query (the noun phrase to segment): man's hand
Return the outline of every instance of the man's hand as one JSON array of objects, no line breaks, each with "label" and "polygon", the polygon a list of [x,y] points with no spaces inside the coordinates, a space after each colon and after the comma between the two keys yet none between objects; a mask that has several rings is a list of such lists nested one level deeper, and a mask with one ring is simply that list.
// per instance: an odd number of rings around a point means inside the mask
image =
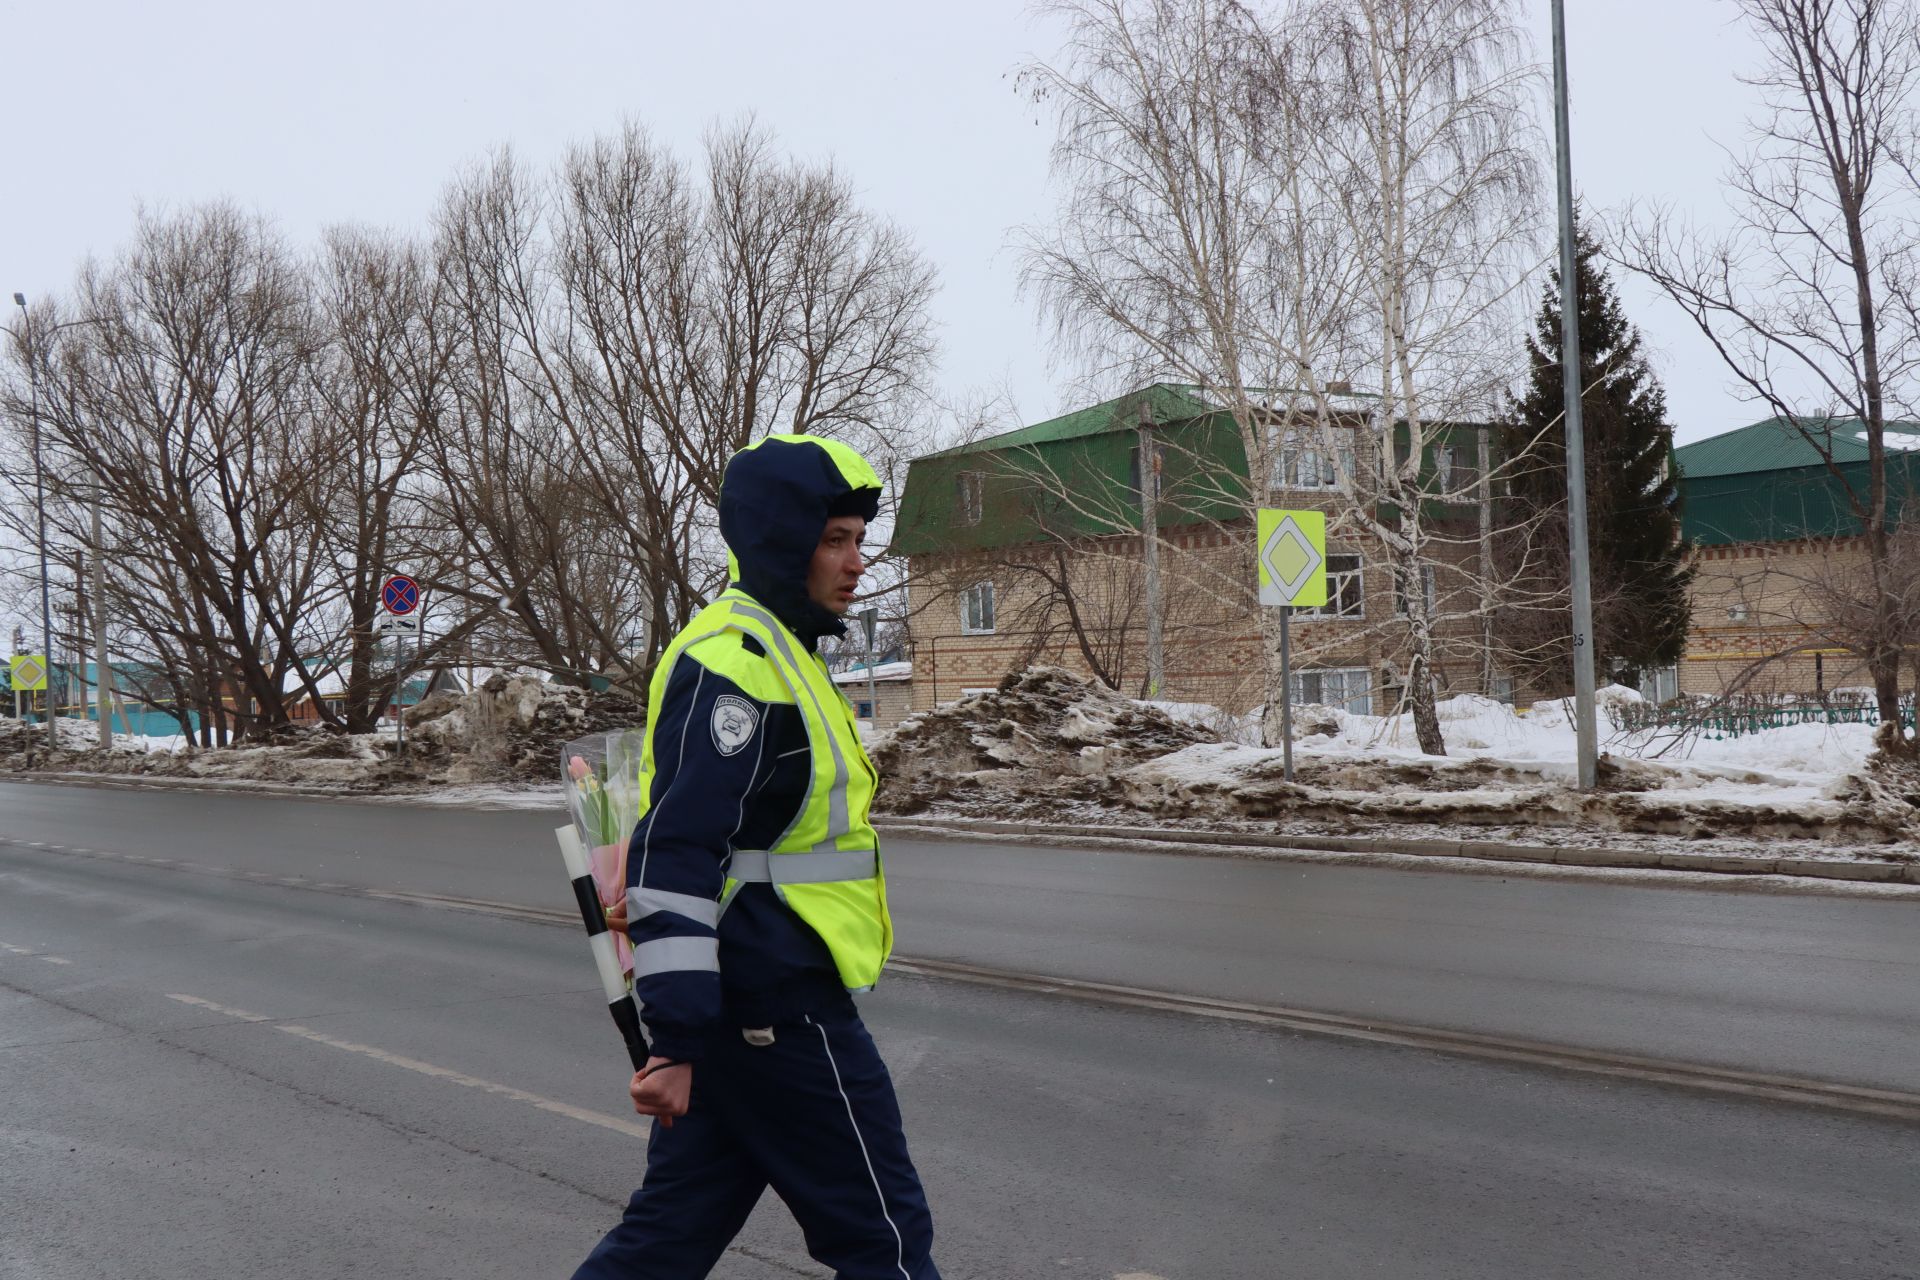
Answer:
[{"label": "man's hand", "polygon": [[670,1128],[674,1117],[685,1115],[688,1111],[693,1070],[691,1063],[675,1063],[666,1058],[652,1057],[641,1071],[635,1073],[629,1091],[637,1113],[658,1118],[663,1125]]},{"label": "man's hand", "polygon": [[616,933],[625,934],[627,927],[626,901],[624,895],[615,904],[603,904],[603,913],[609,930]]}]

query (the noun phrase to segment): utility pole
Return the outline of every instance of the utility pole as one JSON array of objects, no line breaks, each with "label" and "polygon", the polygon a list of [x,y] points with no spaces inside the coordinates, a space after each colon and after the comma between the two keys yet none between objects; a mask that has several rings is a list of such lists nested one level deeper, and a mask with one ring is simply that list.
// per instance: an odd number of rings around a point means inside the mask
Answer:
[{"label": "utility pole", "polygon": [[878,732],[878,711],[877,690],[874,668],[874,641],[877,628],[878,609],[870,606],[860,614],[859,618],[864,634],[870,718],[874,731]]},{"label": "utility pole", "polygon": [[50,756],[56,749],[56,737],[50,595],[47,553],[44,477],[38,407],[38,370],[31,315],[23,293],[15,291],[13,297],[22,314],[25,333],[30,386],[30,415],[32,452],[35,474],[37,537],[43,631],[43,651],[48,667],[45,703],[47,709],[46,746]]},{"label": "utility pole", "polygon": [[1478,515],[1478,566],[1480,579],[1481,639],[1481,694],[1487,697],[1494,696],[1493,583],[1491,502],[1491,469],[1490,428],[1484,426],[1476,432],[1477,497]]},{"label": "utility pole", "polygon": [[1161,697],[1165,684],[1165,668],[1162,602],[1157,525],[1157,503],[1160,480],[1160,455],[1153,432],[1152,409],[1144,400],[1139,406],[1138,448],[1142,527],[1146,623],[1147,696],[1153,700]]},{"label": "utility pole", "polygon": [[1564,0],[1552,0],[1552,24],[1557,174],[1561,260],[1560,280],[1563,339],[1562,367],[1565,402],[1566,465],[1567,472],[1578,778],[1579,789],[1592,790],[1597,781],[1597,736],[1595,720],[1595,678],[1582,408],[1583,391],[1580,358],[1576,278],[1577,271],[1571,167]]},{"label": "utility pole", "polygon": [[99,746],[104,750],[111,750],[113,743],[111,711],[112,679],[108,661],[105,557],[103,550],[103,524],[101,478],[96,470],[94,498],[91,515],[91,537],[95,574],[93,598],[96,680],[95,678],[96,711],[99,727]]}]

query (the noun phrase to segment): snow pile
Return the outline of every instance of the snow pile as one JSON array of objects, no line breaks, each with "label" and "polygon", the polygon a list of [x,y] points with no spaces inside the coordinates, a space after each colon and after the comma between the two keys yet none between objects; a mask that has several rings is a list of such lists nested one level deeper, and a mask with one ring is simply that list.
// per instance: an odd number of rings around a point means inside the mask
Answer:
[{"label": "snow pile", "polygon": [[1041,668],[1010,676],[995,690],[918,714],[877,739],[872,750],[883,780],[876,808],[899,815],[929,811],[1034,821],[1157,821],[1231,828],[1257,822],[1338,833],[1397,827],[1554,829],[1686,838],[1791,839],[1881,846],[1920,834],[1920,779],[1891,775],[1872,761],[1871,727],[1798,725],[1725,741],[1619,730],[1617,709],[1640,700],[1637,692],[1617,685],[1600,691],[1601,786],[1590,794],[1575,789],[1575,738],[1569,706],[1545,703],[1524,713],[1478,695],[1446,699],[1438,708],[1449,756],[1423,755],[1407,715],[1372,717],[1320,705],[1294,709],[1296,781],[1285,781],[1282,751],[1248,744],[1246,732],[1259,718],[1228,716],[1209,706],[1133,701],[1057,668]]},{"label": "snow pile", "polygon": [[402,754],[392,726],[370,734],[343,735],[315,725],[297,728],[268,744],[207,749],[121,735],[110,752],[98,750],[96,727],[78,720],[58,722],[61,750],[48,759],[43,753],[44,728],[0,721],[0,769],[39,767],[78,772],[295,784],[358,793],[491,783],[546,782],[557,777],[561,745],[590,732],[644,723],[644,707],[622,696],[549,683],[536,677],[496,674],[471,693],[438,693],[405,711],[406,749]]},{"label": "snow pile", "polygon": [[1110,792],[1112,773],[1145,760],[1218,739],[1213,731],[1053,667],[1038,667],[1009,675],[991,692],[973,695],[912,716],[875,738],[870,750],[883,782],[875,805],[881,812],[916,813],[936,803],[961,799],[990,806],[998,799],[1040,795],[1093,801]]},{"label": "snow pile", "polygon": [[1492,699],[1469,695],[1445,700],[1437,708],[1448,756],[1425,757],[1416,746],[1410,716],[1370,717],[1322,707],[1296,715],[1296,783],[1285,783],[1281,751],[1230,744],[1191,748],[1130,769],[1116,780],[1129,807],[1168,817],[1317,818],[1340,830],[1375,821],[1438,823],[1457,826],[1543,826],[1654,833],[1698,839],[1718,836],[1777,837],[1881,843],[1911,838],[1920,827],[1920,789],[1874,762],[1872,726],[1803,724],[1727,739],[1617,729],[1616,709],[1641,698],[1635,690],[1612,685],[1597,694],[1602,755],[1599,789],[1587,795],[1572,788],[1577,748],[1570,705],[1556,700],[1520,713]]}]

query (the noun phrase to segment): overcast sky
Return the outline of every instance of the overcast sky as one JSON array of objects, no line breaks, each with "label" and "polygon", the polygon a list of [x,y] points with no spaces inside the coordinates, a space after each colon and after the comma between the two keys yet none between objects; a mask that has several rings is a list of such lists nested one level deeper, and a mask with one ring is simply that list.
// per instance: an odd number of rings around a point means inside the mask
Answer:
[{"label": "overcast sky", "polygon": [[[1054,32],[1013,0],[970,0],[964,4],[710,0],[703,4],[387,0],[303,6],[175,0],[169,4],[0,0],[9,99],[20,108],[0,150],[0,290],[38,297],[64,290],[86,254],[111,255],[127,236],[138,206],[177,207],[219,197],[270,215],[299,243],[336,221],[421,231],[448,175],[502,143],[541,165],[630,115],[691,156],[707,123],[753,111],[801,156],[835,158],[874,208],[908,228],[940,272],[941,388],[952,399],[978,389],[1009,389],[1028,422],[1075,406],[1075,371],[1051,361],[1029,305],[1018,296],[1008,230],[1048,216],[1047,124],[1016,96],[1009,74],[1024,57],[1052,52]],[[1733,77],[1753,52],[1724,0],[1574,0],[1570,28],[1576,182],[1588,203],[1604,208],[1632,198],[1670,200],[1711,220],[1721,211],[1719,142],[1738,143],[1753,98]],[[1629,312],[1647,333],[1683,443],[1762,416],[1739,400],[1681,316],[1628,283]],[[1525,4],[1541,60],[1549,53],[1546,0]]]}]

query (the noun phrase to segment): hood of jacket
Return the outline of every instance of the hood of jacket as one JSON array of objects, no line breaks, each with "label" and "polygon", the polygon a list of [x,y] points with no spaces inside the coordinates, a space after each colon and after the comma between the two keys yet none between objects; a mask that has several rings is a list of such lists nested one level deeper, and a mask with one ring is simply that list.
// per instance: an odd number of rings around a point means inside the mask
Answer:
[{"label": "hood of jacket", "polygon": [[765,437],[732,456],[723,475],[719,505],[720,529],[728,549],[731,581],[770,610],[809,647],[822,635],[845,635],[846,627],[840,617],[811,600],[806,587],[811,561],[829,517],[856,514],[869,521],[876,517],[882,486],[877,473],[854,449],[840,442],[807,435],[776,434]]}]

